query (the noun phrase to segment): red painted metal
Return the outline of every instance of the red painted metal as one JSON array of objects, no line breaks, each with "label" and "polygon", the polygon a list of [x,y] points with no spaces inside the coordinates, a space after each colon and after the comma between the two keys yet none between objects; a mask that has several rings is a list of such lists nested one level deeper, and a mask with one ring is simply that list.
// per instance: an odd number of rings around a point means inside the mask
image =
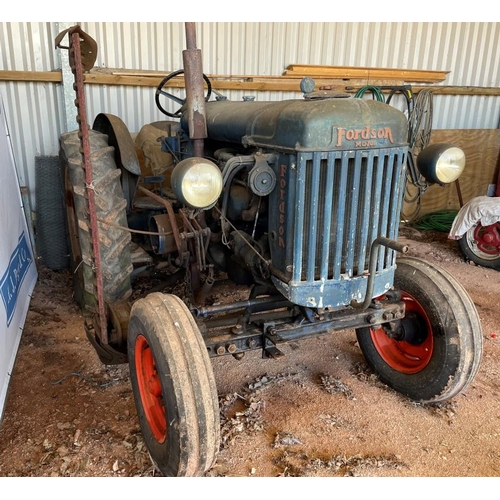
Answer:
[{"label": "red painted metal", "polygon": [[134,357],[139,392],[146,419],[149,427],[155,439],[160,443],[166,442],[167,434],[166,413],[162,393],[162,387],[160,378],[157,369],[153,353],[146,339],[143,335],[139,335],[136,341]]},{"label": "red painted metal", "polygon": [[405,341],[400,341],[390,338],[382,327],[375,329],[371,329],[371,334],[374,345],[382,359],[393,369],[402,373],[409,374],[413,374],[418,372],[425,368],[431,359],[433,351],[433,331],[428,316],[420,303],[408,293],[402,291],[402,299],[404,300],[406,312],[413,312],[419,315],[424,321],[427,326],[427,336],[423,343],[416,345],[411,344]]},{"label": "red painted metal", "polygon": [[78,112],[79,126],[82,145],[82,160],[84,167],[88,201],[92,241],[94,266],[94,273],[96,280],[98,312],[99,317],[100,337],[102,344],[108,344],[107,318],[104,298],[103,283],[103,279],[101,269],[100,252],[98,234],[98,225],[95,206],[95,195],[94,191],[92,165],[90,159],[91,150],[90,149],[89,128],[86,116],[87,115],[85,94],[84,89],[84,78],[80,44],[80,33],[79,29],[75,29],[70,32],[70,53],[75,63],[72,69],[75,76],[75,88],[77,96],[76,104],[78,108]]},{"label": "red painted metal", "polygon": [[477,244],[477,248],[484,253],[493,256],[500,255],[500,223],[498,223],[488,226],[483,226],[480,224],[478,224],[474,231],[474,238]]}]

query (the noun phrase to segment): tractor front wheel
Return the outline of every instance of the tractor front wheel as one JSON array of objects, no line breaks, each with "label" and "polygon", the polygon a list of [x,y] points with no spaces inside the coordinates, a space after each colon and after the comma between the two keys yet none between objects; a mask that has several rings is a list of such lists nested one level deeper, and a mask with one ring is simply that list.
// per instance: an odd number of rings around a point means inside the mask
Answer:
[{"label": "tractor front wheel", "polygon": [[426,403],[444,401],[454,397],[467,388],[477,373],[482,355],[483,338],[478,314],[474,304],[463,287],[445,270],[421,259],[408,257],[398,260],[394,287],[401,292],[406,308],[405,318],[394,324],[392,330],[381,327],[361,328],[356,331],[359,345],[369,365],[384,383],[414,400]]},{"label": "tractor front wheel", "polygon": [[220,444],[220,421],[217,391],[211,363],[204,341],[191,313],[181,299],[174,295],[158,293],[153,293],[133,303],[128,330],[128,353],[131,381],[139,420],[144,440],[153,460],[164,475],[171,477],[185,477],[202,476],[214,465]]}]

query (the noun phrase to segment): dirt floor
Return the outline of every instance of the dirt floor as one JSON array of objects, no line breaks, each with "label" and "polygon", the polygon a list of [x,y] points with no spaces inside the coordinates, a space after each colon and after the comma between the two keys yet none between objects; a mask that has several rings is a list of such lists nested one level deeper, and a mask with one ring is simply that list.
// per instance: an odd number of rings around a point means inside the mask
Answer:
[{"label": "dirt floor", "polygon": [[[499,272],[465,263],[460,257],[456,243],[447,239],[445,234],[404,229],[401,238],[410,245],[410,254],[434,261],[452,273],[466,288],[477,306],[482,321],[484,348],[482,364],[476,379],[466,392],[446,403],[426,406],[414,403],[382,384],[365,364],[353,330],[291,344],[284,348],[286,356],[278,360],[262,359],[260,352],[248,354],[240,362],[230,355],[213,361],[220,399],[222,442],[217,464],[206,476],[229,477],[340,477],[344,476],[389,477],[500,477],[500,387],[500,333],[497,312],[500,296]],[[126,365],[104,366],[86,339],[79,310],[73,301],[70,274],[41,268],[22,337],[0,430],[0,476],[32,477],[49,476],[94,477],[125,476],[161,476],[152,463],[142,441]]]}]

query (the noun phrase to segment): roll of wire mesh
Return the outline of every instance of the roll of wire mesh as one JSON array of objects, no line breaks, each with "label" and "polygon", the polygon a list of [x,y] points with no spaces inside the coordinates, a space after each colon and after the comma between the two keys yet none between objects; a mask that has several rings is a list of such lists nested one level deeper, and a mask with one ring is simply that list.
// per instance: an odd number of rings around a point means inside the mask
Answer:
[{"label": "roll of wire mesh", "polygon": [[40,263],[52,270],[57,271],[68,268],[69,264],[69,255],[66,226],[65,205],[61,169],[59,157],[49,156],[36,156],[35,161],[35,178],[36,182],[35,193],[36,204],[35,235],[37,257]]}]

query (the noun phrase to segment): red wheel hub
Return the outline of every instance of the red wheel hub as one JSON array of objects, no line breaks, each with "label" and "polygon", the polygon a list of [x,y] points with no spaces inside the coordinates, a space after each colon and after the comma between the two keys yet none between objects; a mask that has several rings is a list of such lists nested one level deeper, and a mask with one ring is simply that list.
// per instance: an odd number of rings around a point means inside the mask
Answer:
[{"label": "red wheel hub", "polygon": [[137,376],[138,387],[146,419],[153,435],[158,442],[163,443],[166,439],[166,414],[162,392],[162,387],[160,378],[157,371],[154,357],[151,349],[145,337],[140,334],[137,338],[135,348],[135,364]]},{"label": "red wheel hub", "polygon": [[500,252],[500,223],[498,223],[488,226],[483,226],[480,224],[478,224],[474,231],[474,238],[477,244],[478,249],[486,254],[491,255],[498,255]]},{"label": "red wheel hub", "polygon": [[403,340],[397,340],[389,337],[385,330],[381,327],[377,329],[371,329],[371,335],[374,345],[382,359],[393,369],[406,374],[413,374],[418,372],[425,368],[431,359],[433,351],[433,333],[431,324],[428,317],[420,303],[408,293],[402,291],[402,299],[404,300],[407,313],[414,313],[407,316],[416,318],[408,321],[418,322],[415,327],[420,329],[424,327],[426,331],[421,333],[423,341],[417,343],[413,343]]}]

